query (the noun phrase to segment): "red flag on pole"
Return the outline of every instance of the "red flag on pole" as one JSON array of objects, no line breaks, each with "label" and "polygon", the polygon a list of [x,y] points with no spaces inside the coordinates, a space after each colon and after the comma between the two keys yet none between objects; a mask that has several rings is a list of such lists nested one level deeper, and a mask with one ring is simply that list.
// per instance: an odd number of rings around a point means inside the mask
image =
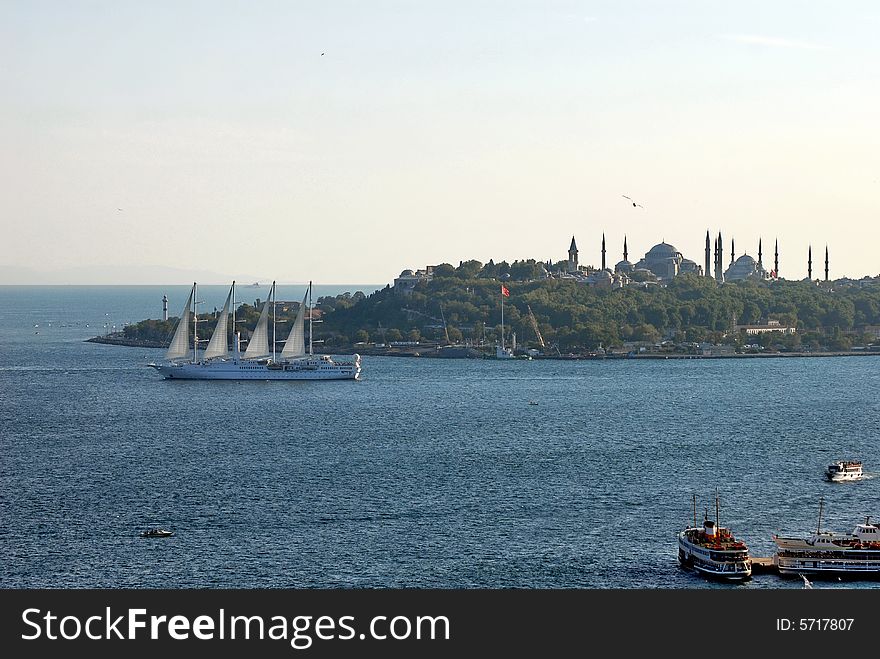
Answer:
[{"label": "red flag on pole", "polygon": [[508,289],[503,285],[501,285],[501,294],[506,297],[510,297],[510,293]]}]

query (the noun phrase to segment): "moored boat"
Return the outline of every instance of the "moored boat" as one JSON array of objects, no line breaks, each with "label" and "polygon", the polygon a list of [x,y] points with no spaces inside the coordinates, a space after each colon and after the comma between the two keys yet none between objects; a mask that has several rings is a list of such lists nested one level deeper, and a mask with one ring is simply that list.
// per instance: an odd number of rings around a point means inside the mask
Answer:
[{"label": "moored boat", "polygon": [[800,574],[804,573],[880,577],[880,526],[870,523],[870,517],[867,517],[864,524],[857,524],[851,533],[841,533],[821,530],[822,501],[820,500],[819,522],[816,531],[807,537],[772,535],[777,548],[773,560],[780,574]]},{"label": "moored boat", "polygon": [[747,544],[736,538],[729,529],[721,526],[718,519],[718,499],[716,495],[716,520],[711,520],[705,517],[702,526],[698,526],[696,520],[696,502],[694,498],[694,526],[685,529],[678,534],[679,560],[682,566],[707,576],[725,580],[740,581],[751,577],[752,565]]}]

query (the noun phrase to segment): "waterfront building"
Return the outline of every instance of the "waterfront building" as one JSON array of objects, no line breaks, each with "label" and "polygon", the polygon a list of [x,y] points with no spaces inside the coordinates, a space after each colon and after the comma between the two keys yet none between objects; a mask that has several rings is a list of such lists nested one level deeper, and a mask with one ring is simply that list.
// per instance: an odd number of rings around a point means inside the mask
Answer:
[{"label": "waterfront building", "polygon": [[394,279],[393,288],[397,294],[406,295],[410,295],[418,283],[423,282],[430,282],[433,278],[433,266],[426,266],[426,269],[413,271],[408,269],[401,272],[400,276]]},{"label": "waterfront building", "polygon": [[733,328],[734,332],[744,331],[748,335],[756,335],[771,332],[780,332],[783,334],[796,334],[796,327],[788,326],[784,326],[777,320],[769,319],[765,324],[755,324],[739,325],[734,323]]}]

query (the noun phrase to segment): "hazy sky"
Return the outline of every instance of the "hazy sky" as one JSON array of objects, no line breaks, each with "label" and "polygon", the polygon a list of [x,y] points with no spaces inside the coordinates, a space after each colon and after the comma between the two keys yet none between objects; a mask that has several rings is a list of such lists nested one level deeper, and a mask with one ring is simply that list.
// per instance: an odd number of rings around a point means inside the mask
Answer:
[{"label": "hazy sky", "polygon": [[[805,277],[807,245],[812,242],[816,277],[828,242],[832,277],[880,274],[880,5],[874,2],[688,1],[629,2],[473,1],[38,2],[0,2],[0,211],[2,219],[0,282],[162,283],[163,276],[185,283],[191,269],[220,283],[233,276],[327,283],[388,282],[403,269],[466,259],[563,259],[574,233],[584,262],[598,264],[601,233],[606,233],[612,265],[626,233],[632,262],[662,238],[701,264],[706,229],[736,240],[737,253],[756,254],[758,237],[764,237],[765,258],[778,236],[782,277]],[[645,209],[630,207],[622,194],[634,197]]]}]

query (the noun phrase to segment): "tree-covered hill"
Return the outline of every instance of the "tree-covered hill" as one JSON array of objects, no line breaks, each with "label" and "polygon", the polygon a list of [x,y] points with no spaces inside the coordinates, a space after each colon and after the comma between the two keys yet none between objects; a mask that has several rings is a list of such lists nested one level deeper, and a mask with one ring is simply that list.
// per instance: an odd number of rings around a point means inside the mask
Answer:
[{"label": "tree-covered hill", "polygon": [[[530,307],[545,341],[563,351],[593,350],[599,346],[612,347],[628,342],[654,342],[667,338],[680,342],[737,342],[743,339],[731,331],[734,321],[739,325],[761,323],[771,319],[798,329],[797,335],[763,334],[751,340],[794,350],[802,345],[840,350],[855,344],[876,342],[876,337],[866,333],[866,326],[880,326],[880,278],[817,283],[805,281],[746,281],[719,285],[711,278],[682,274],[663,286],[650,284],[607,290],[570,279],[544,278],[542,264],[524,260],[511,265],[468,261],[456,268],[446,263],[435,267],[431,281],[420,281],[409,293],[389,286],[368,296],[358,292],[319,298],[316,307],[322,323],[315,325],[315,336],[331,347],[366,342],[420,341],[494,343],[501,337],[501,282],[511,293],[504,301],[504,326],[507,339],[514,331],[520,344],[536,345],[536,335],[527,312]],[[125,328],[125,339],[168,343],[177,319],[166,321],[148,320]],[[245,304],[237,310],[237,327],[246,337],[256,324],[260,309]],[[279,338],[285,338],[298,307],[294,304],[279,309]],[[207,339],[217,321],[210,315],[201,315],[198,334]]]},{"label": "tree-covered hill", "polygon": [[[748,281],[718,285],[713,279],[684,274],[672,280],[668,286],[628,287],[621,289],[600,289],[569,279],[503,280],[511,296],[504,300],[505,334],[515,331],[520,342],[533,342],[536,337],[527,314],[530,306],[544,339],[564,350],[589,349],[619,345],[628,341],[656,341],[666,336],[682,341],[721,341],[735,323],[742,325],[777,320],[783,325],[797,326],[800,337],[765,337],[795,348],[801,339],[841,350],[846,343],[863,339],[857,334],[867,325],[880,325],[880,281],[823,284],[795,281]],[[497,341],[500,335],[501,311],[500,280],[465,275],[461,268],[434,268],[434,279],[417,284],[407,296],[391,287],[332,308],[333,301],[324,298],[321,305],[328,311],[322,331],[331,342],[445,339],[444,322],[450,340]]]}]

